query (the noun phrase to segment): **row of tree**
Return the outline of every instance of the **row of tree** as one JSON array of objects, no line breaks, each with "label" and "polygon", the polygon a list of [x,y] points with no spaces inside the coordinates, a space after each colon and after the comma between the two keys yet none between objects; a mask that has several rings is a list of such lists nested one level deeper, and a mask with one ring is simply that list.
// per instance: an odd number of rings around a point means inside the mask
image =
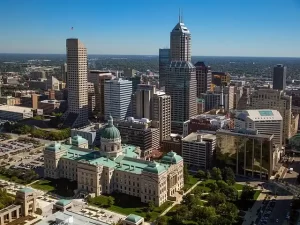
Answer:
[{"label": "row of tree", "polygon": [[5,189],[1,188],[0,189],[0,210],[12,204],[13,204],[14,200],[14,198],[9,195]]},{"label": "row of tree", "polygon": [[24,135],[25,134],[31,134],[32,137],[43,139],[51,140],[55,141],[59,140],[63,140],[69,137],[71,133],[70,128],[60,129],[62,130],[49,131],[36,128],[26,125],[19,123],[11,123],[7,122],[4,124],[4,128],[7,132],[11,132]]},{"label": "row of tree", "polygon": [[27,184],[32,182],[38,179],[39,177],[37,173],[35,171],[31,170],[10,169],[8,169],[4,168],[6,167],[1,167],[0,170],[0,174],[7,177],[10,181],[15,182],[17,182],[23,184]]}]

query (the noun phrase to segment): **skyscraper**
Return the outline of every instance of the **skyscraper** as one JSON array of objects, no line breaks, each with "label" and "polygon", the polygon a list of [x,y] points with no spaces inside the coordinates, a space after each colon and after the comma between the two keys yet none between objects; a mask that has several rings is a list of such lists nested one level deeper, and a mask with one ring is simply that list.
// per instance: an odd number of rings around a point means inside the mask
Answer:
[{"label": "skyscraper", "polygon": [[64,125],[72,127],[78,127],[86,125],[88,122],[88,102],[87,79],[87,50],[82,42],[78,39],[73,38],[66,40],[67,56],[67,65],[68,103],[68,109],[63,118],[65,118]]},{"label": "skyscraper", "polygon": [[125,120],[127,116],[132,116],[131,110],[132,98],[132,81],[124,80],[123,81],[120,77],[119,79],[106,81],[104,85],[104,95],[105,117],[107,118],[111,115],[114,119],[119,120]]},{"label": "skyscraper", "polygon": [[194,66],[196,67],[196,71],[197,89],[197,98],[200,98],[201,93],[205,93],[210,90],[211,86],[212,79],[212,75],[211,70],[209,66],[206,66],[204,62],[197,62]]},{"label": "skyscraper", "polygon": [[179,21],[176,26],[175,26],[171,32],[170,37],[170,57],[171,61],[191,61],[191,36],[190,32],[183,22],[182,23],[181,15],[179,15]]},{"label": "skyscraper", "polygon": [[196,69],[191,62],[191,48],[190,44],[191,40],[191,35],[189,31],[181,20],[181,16],[179,16],[179,21],[170,34],[170,44],[171,48],[170,51],[171,61],[168,70],[165,89],[167,95],[171,95],[171,118],[172,122],[171,126],[172,132],[181,134],[183,131],[183,123],[191,117],[197,114],[197,107],[196,74]]},{"label": "skyscraper", "polygon": [[165,87],[167,74],[168,70],[168,67],[170,63],[170,49],[159,49],[159,86],[160,88]]},{"label": "skyscraper", "polygon": [[273,72],[273,89],[281,90],[285,90],[286,84],[286,79],[287,67],[282,65],[283,64],[278,64],[278,65],[274,67]]}]

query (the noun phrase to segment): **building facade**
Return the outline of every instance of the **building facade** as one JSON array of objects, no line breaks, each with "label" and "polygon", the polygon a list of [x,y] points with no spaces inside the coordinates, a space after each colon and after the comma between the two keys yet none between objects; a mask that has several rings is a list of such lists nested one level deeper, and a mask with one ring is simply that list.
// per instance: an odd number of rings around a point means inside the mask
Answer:
[{"label": "building facade", "polygon": [[258,134],[258,133],[252,130],[242,129],[236,129],[232,131],[228,130],[223,130],[221,129],[216,132],[216,166],[221,167],[228,167],[232,168],[236,175],[261,179],[262,180],[269,180],[273,173],[274,166],[273,159],[273,142],[272,144],[273,135]]},{"label": "building facade", "polygon": [[45,147],[44,154],[45,176],[56,179],[59,178],[65,178],[77,181],[78,189],[83,193],[93,193],[97,196],[103,194],[110,194],[116,191],[138,197],[145,203],[152,201],[157,205],[161,205],[170,197],[175,196],[175,193],[183,188],[183,158],[173,152],[170,152],[162,158],[160,163],[143,160],[139,157],[140,151],[137,147],[121,144],[121,138],[119,130],[114,126],[112,117],[110,117],[108,124],[102,131],[101,140],[101,151],[95,151],[85,148],[78,148],[75,141],[70,145],[66,145],[59,143],[53,143]]},{"label": "building facade", "polygon": [[159,49],[159,87],[161,88],[165,87],[166,83],[167,76],[169,64],[170,64],[170,49]]},{"label": "building facade", "polygon": [[78,39],[67,39],[66,43],[67,51],[67,74],[68,104],[68,108],[67,112],[62,116],[65,118],[64,125],[72,127],[78,127],[86,125],[88,122],[88,102],[87,79],[87,50],[82,42]]},{"label": "building facade", "polygon": [[216,136],[212,134],[208,134],[194,132],[189,134],[189,135],[182,139],[182,156],[184,160],[184,163],[190,167],[189,169],[192,170],[197,171],[201,168],[206,170],[211,168],[213,162],[213,158],[215,151],[216,140]]},{"label": "building facade", "polygon": [[105,117],[107,118],[111,115],[114,119],[119,120],[125,120],[126,118],[127,117],[132,115],[132,108],[131,110],[132,102],[132,81],[124,80],[123,81],[120,77],[119,79],[106,81],[104,87],[104,99],[105,113]]},{"label": "building facade", "polygon": [[278,110],[282,117],[284,122],[283,127],[283,143],[286,143],[286,141],[296,134],[298,129],[298,121],[299,117],[294,117],[292,113],[292,97],[285,94],[283,91],[270,89],[260,89],[253,92],[250,96],[250,102],[248,108],[251,109],[266,109]]},{"label": "building facade", "polygon": [[273,69],[273,89],[280,90],[285,90],[286,84],[287,67],[282,65],[283,64],[277,64]]},{"label": "building facade", "polygon": [[204,62],[198,62],[195,64],[194,65],[196,69],[197,90],[197,98],[200,98],[201,94],[202,93],[206,93],[206,92],[211,90],[212,75],[211,70],[209,66],[206,66]]}]

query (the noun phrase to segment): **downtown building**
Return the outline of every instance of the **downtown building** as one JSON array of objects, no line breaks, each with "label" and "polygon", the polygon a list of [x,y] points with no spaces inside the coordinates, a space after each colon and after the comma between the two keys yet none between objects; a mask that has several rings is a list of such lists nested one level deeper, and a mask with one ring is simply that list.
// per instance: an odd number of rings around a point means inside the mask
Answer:
[{"label": "downtown building", "polygon": [[172,133],[177,133],[182,134],[183,130],[183,123],[191,117],[197,114],[197,92],[196,87],[197,83],[196,78],[196,70],[195,66],[191,62],[191,33],[181,20],[179,17],[179,21],[173,29],[170,34],[170,62],[166,79],[166,84],[165,88],[166,94],[171,95],[171,129]]},{"label": "downtown building", "polygon": [[135,111],[134,116],[139,119],[146,118],[152,120],[152,124],[155,128],[159,128],[159,138],[160,142],[161,142],[170,135],[171,131],[171,97],[161,90],[157,90],[155,85],[145,84],[139,84],[134,96],[135,102]]},{"label": "downtown building", "polygon": [[111,80],[105,82],[104,87],[104,110],[105,118],[107,118],[111,115],[116,121],[123,120],[132,115],[132,81],[124,80],[120,78],[119,79]]},{"label": "downtown building", "polygon": [[260,89],[253,92],[250,96],[250,101],[248,109],[266,109],[278,110],[282,117],[284,122],[283,127],[282,143],[284,144],[293,136],[297,133],[299,116],[294,116],[292,113],[292,97],[285,94],[284,91],[271,89]]},{"label": "downtown building", "polygon": [[174,152],[170,152],[163,156],[160,162],[151,162],[140,158],[140,148],[132,145],[121,145],[122,138],[119,131],[113,124],[113,118],[109,116],[108,123],[101,131],[101,149],[96,151],[88,148],[88,141],[79,136],[73,136],[69,144],[64,144],[56,142],[45,147],[44,154],[44,172],[45,176],[53,179],[65,178],[77,182],[78,194],[85,196],[89,194],[93,194],[97,196],[104,194],[110,194],[117,192],[137,197],[144,203],[154,202],[155,205],[160,206],[170,198],[176,198],[176,193],[184,187],[183,166],[183,158]]},{"label": "downtown building", "polygon": [[273,69],[273,89],[278,90],[285,90],[286,86],[286,79],[287,71],[287,67],[282,65],[283,64],[277,64]]},{"label": "downtown building", "polygon": [[68,110],[63,116],[64,120],[65,118],[64,124],[65,126],[74,127],[80,127],[86,125],[88,122],[88,101],[87,78],[87,50],[82,42],[78,39],[72,39],[67,39],[66,43],[67,51],[67,78],[68,100]]},{"label": "downtown building", "polygon": [[197,98],[201,98],[201,93],[206,93],[206,92],[211,90],[212,75],[210,66],[206,66],[204,62],[197,62],[197,63],[193,65],[196,67],[196,71],[197,89]]}]

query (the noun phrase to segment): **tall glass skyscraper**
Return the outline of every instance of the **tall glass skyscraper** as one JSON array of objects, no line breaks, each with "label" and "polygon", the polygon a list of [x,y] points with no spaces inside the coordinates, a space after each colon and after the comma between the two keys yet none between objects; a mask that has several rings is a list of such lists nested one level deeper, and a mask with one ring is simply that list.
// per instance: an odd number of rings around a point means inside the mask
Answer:
[{"label": "tall glass skyscraper", "polygon": [[176,133],[183,134],[183,123],[191,117],[196,115],[197,111],[196,70],[195,66],[191,62],[191,36],[190,32],[181,20],[181,17],[179,21],[170,34],[170,59],[171,61],[169,65],[168,71],[166,75],[166,84],[165,88],[166,94],[171,95],[171,121],[172,119],[171,127],[172,133]]},{"label": "tall glass skyscraper", "polygon": [[168,69],[170,62],[170,49],[159,49],[159,84],[160,88],[165,87],[167,75]]}]

